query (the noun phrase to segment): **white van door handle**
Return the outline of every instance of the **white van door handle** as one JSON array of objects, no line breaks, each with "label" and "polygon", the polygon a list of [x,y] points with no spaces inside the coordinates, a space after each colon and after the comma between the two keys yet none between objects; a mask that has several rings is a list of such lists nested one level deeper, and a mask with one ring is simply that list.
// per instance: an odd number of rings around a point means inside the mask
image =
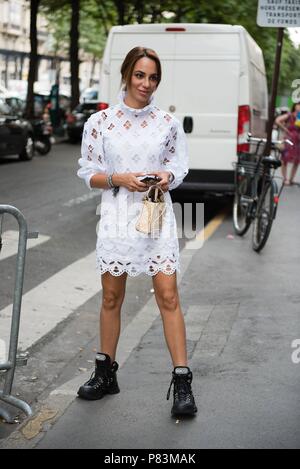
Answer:
[{"label": "white van door handle", "polygon": [[193,118],[189,116],[185,116],[187,117],[184,117],[183,126],[185,134],[186,133],[192,133],[193,127]]}]

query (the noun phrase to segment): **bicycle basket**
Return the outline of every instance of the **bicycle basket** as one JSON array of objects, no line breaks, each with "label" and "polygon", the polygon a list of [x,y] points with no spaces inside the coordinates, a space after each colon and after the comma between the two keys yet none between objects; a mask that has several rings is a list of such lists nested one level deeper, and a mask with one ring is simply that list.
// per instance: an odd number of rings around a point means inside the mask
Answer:
[{"label": "bicycle basket", "polygon": [[261,162],[258,166],[258,156],[248,153],[240,153],[238,156],[238,160],[236,166],[237,173],[237,177],[239,180],[239,189],[242,195],[250,197],[254,197],[253,190],[253,186],[252,182],[255,175],[262,176],[264,168]]},{"label": "bicycle basket", "polygon": [[253,176],[256,174],[262,176],[263,172],[264,169],[262,164],[257,165],[258,161],[258,156],[253,154],[247,153],[239,153],[238,158],[237,167],[240,173],[241,174],[250,175],[248,176]]}]

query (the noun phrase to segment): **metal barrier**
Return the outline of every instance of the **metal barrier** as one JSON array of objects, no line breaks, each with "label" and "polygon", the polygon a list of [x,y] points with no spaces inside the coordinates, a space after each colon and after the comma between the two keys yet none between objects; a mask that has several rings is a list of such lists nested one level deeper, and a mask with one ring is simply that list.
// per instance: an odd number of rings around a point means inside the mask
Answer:
[{"label": "metal barrier", "polygon": [[[3,390],[0,390],[0,401],[4,402],[20,409],[30,417],[32,413],[31,407],[25,402],[11,395],[14,376],[16,366],[27,364],[27,355],[17,355],[20,320],[21,306],[23,285],[27,239],[38,237],[38,232],[28,233],[27,223],[22,213],[16,207],[8,205],[0,205],[0,215],[3,218],[4,213],[9,213],[17,219],[19,226],[19,234],[18,249],[16,267],[16,272],[15,285],[13,297],[13,307],[11,323],[10,337],[8,357],[8,361],[4,363],[0,363],[0,375],[4,373],[4,383]],[[9,423],[14,423],[14,418],[9,411],[0,407],[0,415]],[[0,251],[2,246],[1,233],[0,229]],[[1,328],[1,317],[0,319],[0,330]],[[0,228],[2,228],[1,222]]]}]

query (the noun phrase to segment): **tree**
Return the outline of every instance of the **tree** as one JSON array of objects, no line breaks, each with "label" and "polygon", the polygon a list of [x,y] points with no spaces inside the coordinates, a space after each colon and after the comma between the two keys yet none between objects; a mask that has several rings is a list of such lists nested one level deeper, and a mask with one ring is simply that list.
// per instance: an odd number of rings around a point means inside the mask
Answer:
[{"label": "tree", "polygon": [[71,79],[71,109],[75,108],[79,102],[80,91],[79,90],[79,27],[80,5],[80,0],[72,0],[72,13],[71,17],[70,40],[70,57]]},{"label": "tree", "polygon": [[90,54],[92,61],[92,65],[90,77],[90,86],[92,86],[94,79],[94,71],[97,60],[101,60],[109,31],[112,25],[116,24],[117,16],[111,1],[101,2],[100,3],[94,0],[85,0],[82,6],[80,14],[80,49],[84,52]]},{"label": "tree", "polygon": [[25,113],[26,117],[30,119],[34,118],[34,82],[36,81],[38,66],[38,57],[37,28],[37,19],[38,11],[40,0],[30,0],[30,59],[29,66],[28,83],[26,105]]},{"label": "tree", "polygon": [[52,38],[51,43],[51,51],[54,55],[54,60],[56,72],[56,77],[55,82],[59,84],[60,70],[60,56],[66,57],[69,53],[69,33],[71,18],[71,11],[69,2],[65,2],[61,6],[59,10],[53,9],[49,10],[45,10],[42,0],[41,5],[41,10],[46,17],[48,21],[48,29],[51,34]]},{"label": "tree", "polygon": [[[263,28],[258,26],[256,22],[257,10],[257,2],[242,2],[239,0],[212,0],[210,3],[205,0],[182,0],[184,1],[174,3],[173,7],[170,6],[171,11],[176,12],[177,18],[180,22],[201,22],[227,24],[238,24],[244,26],[247,31],[251,34],[263,51],[264,55],[269,88],[271,85],[274,67],[276,44],[277,37],[276,28]],[[299,52],[292,43],[287,32],[285,32],[284,43],[282,55],[279,89],[279,94],[291,93],[291,84],[295,78],[300,77],[300,67]],[[176,9],[176,3],[180,5],[180,10]]]},{"label": "tree", "polygon": [[[42,0],[42,7],[44,14],[49,16],[49,18],[54,17],[62,18],[64,16],[69,19],[69,53],[71,76],[71,108],[74,109],[79,102],[79,63],[79,31],[80,9],[80,0]],[[60,19],[59,24],[66,27],[66,21],[61,21]],[[62,37],[62,35],[57,32],[55,36]],[[65,36],[62,41],[65,45]]]}]

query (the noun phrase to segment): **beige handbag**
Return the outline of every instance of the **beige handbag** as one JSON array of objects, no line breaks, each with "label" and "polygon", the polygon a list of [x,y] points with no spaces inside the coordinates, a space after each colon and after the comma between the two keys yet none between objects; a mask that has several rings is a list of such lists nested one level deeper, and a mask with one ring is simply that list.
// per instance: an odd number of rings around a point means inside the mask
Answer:
[{"label": "beige handbag", "polygon": [[163,190],[158,186],[152,185],[147,192],[142,202],[143,203],[141,212],[138,220],[136,224],[136,229],[140,232],[147,234],[151,234],[152,237],[157,237],[162,227],[163,220],[164,214],[166,210],[166,205]]}]

